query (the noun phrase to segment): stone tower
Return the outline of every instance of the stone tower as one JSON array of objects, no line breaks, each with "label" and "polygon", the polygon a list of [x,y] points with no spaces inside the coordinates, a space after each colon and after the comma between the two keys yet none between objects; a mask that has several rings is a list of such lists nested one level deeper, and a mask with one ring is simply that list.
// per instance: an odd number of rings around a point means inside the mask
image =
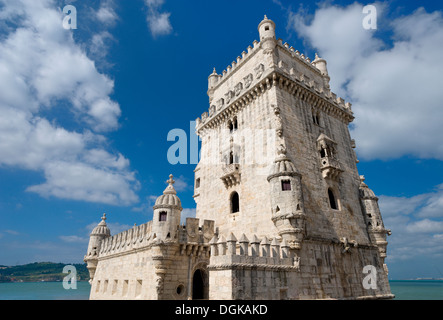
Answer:
[{"label": "stone tower", "polygon": [[91,234],[85,260],[90,273],[91,299],[149,299],[172,300],[207,299],[225,300],[238,299],[388,299],[393,297],[390,291],[385,260],[389,230],[384,227],[377,198],[358,173],[354,142],[347,127],[354,119],[350,105],[330,91],[326,61],[318,56],[312,61],[275,37],[275,23],[266,17],[258,26],[260,41],[254,41],[221,75],[214,70],[208,79],[209,110],[196,121],[196,129],[202,140],[201,160],[195,170],[195,200],[197,204],[197,218],[186,218],[186,224],[181,224],[182,207],[171,174],[164,192],[155,201],[153,220],[111,236],[104,217]]},{"label": "stone tower", "polygon": [[[256,41],[219,75],[215,69],[208,79],[209,110],[196,120],[196,130],[202,141],[201,160],[195,170],[195,199],[197,206],[197,218],[215,220],[218,232],[211,251],[210,281],[224,281],[232,285],[232,291],[221,296],[214,292],[209,298],[270,298],[391,298],[384,259],[386,255],[386,234],[390,233],[383,226],[375,196],[360,179],[357,167],[358,162],[348,127],[354,118],[351,105],[331,92],[326,60],[317,56],[313,61],[275,37],[275,23],[266,17],[258,26],[260,42]],[[257,257],[273,257],[265,247],[271,243],[279,247],[278,258],[292,259],[292,271],[277,270],[284,273],[285,283],[273,278],[281,279],[282,273],[272,275],[269,284],[273,289],[261,291],[244,278],[252,266],[240,268],[243,276],[239,276],[239,261],[233,263],[232,255],[237,255],[234,244],[247,256],[251,255],[254,247],[259,241],[264,249]],[[363,269],[368,264],[377,268],[377,289],[367,290],[362,287],[364,275]],[[219,271],[231,271],[231,279]]]},{"label": "stone tower", "polygon": [[86,256],[85,255],[84,260],[87,264],[87,267],[89,271],[91,280],[93,278],[97,267],[98,261],[99,252],[100,252],[103,241],[111,236],[111,232],[106,223],[106,214],[103,214],[102,221],[92,230]]},{"label": "stone tower", "polygon": [[168,181],[167,180],[168,185],[161,196],[157,198],[157,199],[153,208],[154,209],[152,230],[160,240],[172,239],[177,238],[177,226],[180,225],[182,207],[181,206],[181,202],[173,185],[175,182],[171,174]]}]

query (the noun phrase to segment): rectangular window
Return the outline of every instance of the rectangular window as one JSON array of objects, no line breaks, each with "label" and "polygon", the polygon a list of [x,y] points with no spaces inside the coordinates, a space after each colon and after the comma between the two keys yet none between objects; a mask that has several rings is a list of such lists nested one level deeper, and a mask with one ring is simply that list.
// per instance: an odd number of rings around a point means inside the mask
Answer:
[{"label": "rectangular window", "polygon": [[167,213],[165,212],[160,212],[159,217],[159,221],[167,221]]},{"label": "rectangular window", "polygon": [[284,180],[280,183],[282,183],[282,191],[291,191],[291,184],[289,180]]}]

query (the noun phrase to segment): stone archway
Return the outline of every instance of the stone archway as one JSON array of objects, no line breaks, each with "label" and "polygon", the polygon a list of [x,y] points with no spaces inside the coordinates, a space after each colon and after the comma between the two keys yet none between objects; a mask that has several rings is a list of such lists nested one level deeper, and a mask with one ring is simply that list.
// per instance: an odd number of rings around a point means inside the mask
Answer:
[{"label": "stone archway", "polygon": [[206,271],[202,269],[196,269],[193,275],[192,284],[192,299],[195,300],[202,300],[209,299],[209,295],[208,276]]}]

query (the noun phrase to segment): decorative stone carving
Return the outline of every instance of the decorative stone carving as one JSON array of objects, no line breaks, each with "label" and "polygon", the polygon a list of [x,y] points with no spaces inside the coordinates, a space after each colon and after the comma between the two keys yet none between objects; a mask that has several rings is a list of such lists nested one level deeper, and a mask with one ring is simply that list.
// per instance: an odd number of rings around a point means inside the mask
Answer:
[{"label": "decorative stone carving", "polygon": [[240,81],[234,88],[235,97],[236,96],[238,96],[241,92],[243,89],[243,85]]},{"label": "decorative stone carving", "polygon": [[234,96],[234,92],[230,90],[226,93],[225,94],[225,98],[226,104],[229,104],[232,99]]},{"label": "decorative stone carving", "polygon": [[211,117],[215,115],[216,111],[216,107],[217,106],[213,105],[211,107],[210,105],[209,112],[209,117]]},{"label": "decorative stone carving", "polygon": [[253,79],[253,76],[251,72],[250,74],[248,74],[245,78],[244,76],[245,88],[249,88],[252,83]]},{"label": "decorative stone carving", "polygon": [[216,106],[217,106],[217,110],[220,111],[224,106],[224,99],[222,98],[218,100]]},{"label": "decorative stone carving", "polygon": [[265,69],[263,64],[258,65],[254,70],[255,72],[255,77],[258,79],[260,79],[264,72],[264,68]]},{"label": "decorative stone carving", "polygon": [[240,183],[241,179],[240,169],[240,165],[238,164],[230,164],[223,167],[223,175],[221,178],[226,188],[227,188],[231,187]]}]

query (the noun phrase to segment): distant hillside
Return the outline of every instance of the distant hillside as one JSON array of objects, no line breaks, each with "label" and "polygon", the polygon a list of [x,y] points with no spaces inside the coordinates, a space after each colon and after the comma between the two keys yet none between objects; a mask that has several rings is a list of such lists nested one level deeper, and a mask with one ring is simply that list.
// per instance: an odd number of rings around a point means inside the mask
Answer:
[{"label": "distant hillside", "polygon": [[[0,282],[29,282],[52,281],[62,281],[68,274],[63,272],[63,268],[69,264],[44,262],[15,266],[0,266]],[[86,264],[71,264],[76,267],[77,275],[77,281],[89,280],[89,273],[86,267]]]}]

